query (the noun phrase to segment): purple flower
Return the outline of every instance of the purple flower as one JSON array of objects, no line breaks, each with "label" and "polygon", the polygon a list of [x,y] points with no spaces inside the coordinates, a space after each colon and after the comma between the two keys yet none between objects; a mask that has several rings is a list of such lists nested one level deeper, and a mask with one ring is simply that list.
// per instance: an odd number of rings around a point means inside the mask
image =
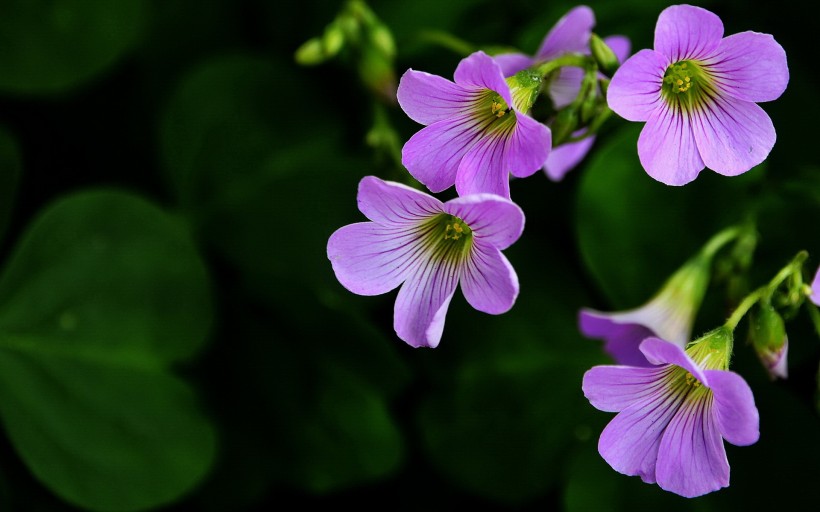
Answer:
[{"label": "purple flower", "polygon": [[738,374],[726,370],[731,349],[731,330],[721,328],[692,343],[686,351],[677,345],[658,338],[648,338],[641,345],[641,350],[655,366],[649,368],[626,366],[596,366],[585,373],[583,381],[583,392],[593,406],[602,411],[618,413],[602,432],[598,446],[599,452],[611,467],[622,474],[641,477],[645,483],[657,483],[662,489],[687,497],[696,497],[728,486],[730,469],[722,439],[739,446],[754,444],[759,439],[759,416],[750,387]]},{"label": "purple flower", "polygon": [[690,260],[671,276],[653,298],[641,307],[630,310],[612,313],[605,313],[589,309],[582,309],[579,313],[579,328],[584,335],[591,338],[605,339],[604,350],[613,357],[616,363],[633,366],[648,366],[649,364],[639,347],[644,339],[651,336],[657,336],[684,347],[690,338],[693,323],[709,282],[711,258],[700,255]]},{"label": "purple flower", "polygon": [[705,166],[727,177],[744,173],[765,159],[775,143],[775,130],[769,117],[756,103],[775,100],[785,91],[789,78],[785,52],[771,35],[748,31],[723,38],[723,24],[717,15],[704,9],[688,5],[670,6],[660,13],[655,30],[654,50],[642,50],[626,61],[615,74],[608,89],[608,102],[613,111],[630,121],[646,121],[638,142],[638,152],[642,165],[652,178],[669,185],[682,185],[693,181]]},{"label": "purple flower", "polygon": [[344,226],[332,234],[328,242],[327,253],[337,278],[345,288],[359,295],[377,295],[386,293],[400,286],[394,309],[394,327],[398,337],[414,347],[437,347],[441,337],[447,308],[459,282],[466,301],[477,310],[491,314],[500,314],[510,310],[519,291],[517,275],[501,251],[516,241],[523,231],[524,215],[519,207],[502,196],[479,194],[456,198],[444,203],[433,197],[401,184],[383,181],[375,177],[364,177],[359,184],[358,208],[370,221]]},{"label": "purple flower", "polygon": [[551,134],[547,127],[523,114],[521,109],[526,108],[529,92],[518,96],[512,91],[498,64],[484,52],[476,52],[460,62],[454,74],[455,82],[423,72],[409,70],[402,76],[397,93],[399,104],[410,118],[427,126],[413,136],[402,148],[402,161],[412,175],[433,192],[440,192],[455,184],[458,194],[492,193],[509,198],[509,174],[518,177],[526,177],[534,173],[544,164],[551,146]]},{"label": "purple flower", "polygon": [[820,306],[820,266],[816,273],[812,283],[810,287],[812,291],[809,297],[810,299],[815,305]]},{"label": "purple flower", "polygon": [[[494,57],[501,67],[505,76],[511,76],[519,71],[540,63],[555,59],[563,55],[573,53],[590,54],[589,41],[595,22],[594,12],[588,6],[579,6],[572,9],[556,23],[544,38],[538,51],[532,57],[519,53],[500,54]],[[544,171],[551,180],[560,181],[565,174],[581,162],[594,143],[594,135],[577,142],[562,144],[552,149],[543,167]],[[584,69],[570,66],[562,68],[548,83],[547,92],[556,109],[564,108],[574,101],[580,90],[584,75]],[[621,63],[628,57],[631,46],[629,39],[624,36],[611,36],[603,40],[613,51]],[[586,128],[573,133],[573,138],[586,134]]]}]

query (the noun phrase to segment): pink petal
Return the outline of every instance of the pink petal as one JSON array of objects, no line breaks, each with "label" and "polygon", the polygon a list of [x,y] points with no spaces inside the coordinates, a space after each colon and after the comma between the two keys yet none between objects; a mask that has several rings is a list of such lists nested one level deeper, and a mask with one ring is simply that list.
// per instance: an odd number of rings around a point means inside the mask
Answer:
[{"label": "pink petal", "polygon": [[410,69],[401,77],[397,93],[398,102],[406,114],[415,121],[421,124],[428,125],[438,121],[454,117],[468,111],[475,102],[478,89],[463,87],[439,76]]},{"label": "pink petal", "polygon": [[722,40],[714,56],[705,62],[708,72],[718,83],[720,90],[739,100],[759,102],[776,100],[785,90],[789,80],[789,73],[785,51],[774,39],[771,35],[754,32],[745,32],[732,35]]},{"label": "pink petal", "polygon": [[501,250],[505,249],[518,240],[523,231],[525,219],[523,211],[514,203],[497,195],[483,194],[474,194],[449,200],[443,207],[446,212],[463,220],[473,232],[473,236],[485,244],[491,245]]},{"label": "pink petal", "polygon": [[372,176],[368,176],[360,180],[357,199],[359,210],[369,219],[377,223],[388,224],[415,222],[439,213],[443,210],[443,204],[437,199],[405,185],[394,182],[387,182]]},{"label": "pink petal", "polygon": [[353,293],[370,296],[383,294],[399,286],[413,271],[419,249],[418,240],[414,232],[405,228],[381,226],[372,222],[365,222],[344,226],[332,234],[327,244],[327,254],[337,278],[342,285]]},{"label": "pink petal", "polygon": [[414,347],[437,347],[443,331],[446,313],[459,279],[459,268],[452,262],[433,261],[427,254],[428,258],[423,260],[415,269],[402,286],[397,296],[394,308],[394,328],[399,338]]},{"label": "pink petal", "polygon": [[[589,136],[577,142],[563,144],[557,147],[552,149],[543,168],[548,177],[553,181],[558,181],[562,180],[566,173],[576,167],[584,158],[591,148],[595,140],[595,136]],[[572,135],[576,136],[583,134],[583,129]]]},{"label": "pink petal", "polygon": [[557,22],[544,39],[536,55],[536,60],[549,60],[566,53],[576,52],[581,53],[588,49],[591,32],[595,24],[595,18],[592,9],[586,6],[578,6],[572,9]]},{"label": "pink petal", "polygon": [[610,108],[621,117],[631,121],[646,121],[663,105],[661,97],[661,89],[664,74],[670,63],[666,57],[656,51],[644,49],[640,51],[625,61],[618,69],[613,76],[607,92],[607,102]]},{"label": "pink petal", "polygon": [[493,134],[493,136],[485,136],[478,140],[464,156],[458,169],[455,182],[457,193],[461,196],[480,193],[496,194],[505,198],[510,198],[509,185],[509,172],[505,167],[505,154],[506,134]]},{"label": "pink petal", "polygon": [[461,60],[456,69],[454,75],[456,84],[463,86],[473,86],[485,89],[489,89],[499,94],[509,106],[513,104],[509,87],[502,72],[501,67],[493,59],[482,51],[478,51]]},{"label": "pink petal", "polygon": [[651,177],[667,185],[683,185],[694,180],[704,167],[704,163],[699,153],[688,117],[665,105],[656,110],[654,114],[649,118],[640,135],[638,142],[638,151],[641,163],[644,168]]},{"label": "pink petal", "polygon": [[706,9],[689,5],[676,5],[666,8],[659,16],[655,30],[654,49],[664,55],[673,63],[681,60],[690,59],[700,60],[712,55],[723,37],[723,24],[719,17]]},{"label": "pink petal", "polygon": [[690,373],[703,384],[708,386],[708,382],[703,372],[700,368],[679,345],[673,343],[659,338],[651,337],[643,341],[640,346],[640,349],[646,357],[649,362],[656,365],[665,364],[672,364],[682,368]]},{"label": "pink petal", "polygon": [[819,266],[810,287],[811,289],[810,299],[815,305],[820,306],[820,268]]},{"label": "pink petal", "polygon": [[559,72],[549,83],[549,96],[552,100],[555,108],[560,109],[566,107],[575,100],[580,90],[584,75],[583,69],[576,67],[564,67]]},{"label": "pink petal", "polygon": [[706,166],[722,175],[735,176],[743,173],[764,161],[773,147],[776,139],[776,133],[770,118],[757,104],[728,97],[714,97],[710,105],[695,111],[691,123],[698,151]]},{"label": "pink petal", "polygon": [[544,164],[552,147],[551,131],[547,126],[521,113],[516,113],[516,125],[506,142],[505,154],[505,166],[513,176],[520,178],[528,177],[538,171]]},{"label": "pink petal", "polygon": [[718,427],[723,438],[734,445],[743,446],[754,444],[759,438],[759,416],[751,389],[742,377],[734,372],[715,370],[706,370],[705,373],[714,396],[714,410]]},{"label": "pink petal", "polygon": [[655,472],[657,456],[662,436],[667,425],[676,412],[681,402],[681,395],[670,395],[663,391],[657,391],[644,399],[634,403],[615,416],[602,432],[598,445],[599,452],[611,467],[620,473],[632,476],[640,476],[645,483],[656,482]]},{"label": "pink petal", "polygon": [[517,297],[519,290],[519,285],[517,275],[506,257],[496,248],[479,240],[475,240],[469,259],[465,262],[461,279],[462,292],[470,305],[480,311],[491,314],[501,314],[511,309]]},{"label": "pink petal", "polygon": [[402,162],[413,177],[426,186],[433,193],[441,192],[454,184],[458,170],[463,158],[483,134],[486,121],[479,121],[468,115],[437,122],[419,131],[409,139],[402,149]]},{"label": "pink petal", "polygon": [[657,393],[662,392],[667,383],[663,377],[669,372],[669,367],[642,368],[629,366],[614,366],[609,365],[593,367],[584,374],[582,387],[584,395],[596,409],[608,412],[619,412]]},{"label": "pink petal", "polygon": [[525,54],[519,53],[508,53],[506,54],[499,54],[492,57],[494,59],[501,69],[504,76],[509,77],[515,74],[519,71],[523,70],[529,67],[533,64],[533,59]]},{"label": "pink petal", "polygon": [[656,472],[657,483],[663,489],[685,497],[695,497],[729,486],[729,466],[721,437],[710,409],[711,401],[707,394],[694,399],[690,395],[666,428],[660,444],[657,461]]}]

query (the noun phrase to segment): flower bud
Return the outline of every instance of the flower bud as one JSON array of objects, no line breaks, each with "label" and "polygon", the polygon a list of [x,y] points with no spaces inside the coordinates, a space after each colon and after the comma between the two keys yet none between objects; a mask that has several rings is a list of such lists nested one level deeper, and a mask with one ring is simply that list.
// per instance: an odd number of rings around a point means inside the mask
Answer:
[{"label": "flower bud", "polygon": [[390,31],[385,25],[378,23],[372,27],[370,34],[370,43],[376,48],[386,57],[390,59],[394,58],[396,53],[396,47],[392,33]]},{"label": "flower bud", "polygon": [[345,43],[345,37],[344,32],[339,23],[332,23],[327,26],[323,35],[322,41],[325,58],[329,58],[335,56],[341,50]]},{"label": "flower bud", "polygon": [[779,378],[785,379],[788,375],[787,364],[788,340],[782,316],[774,309],[770,303],[766,302],[761,304],[751,312],[749,326],[749,338],[761,362],[767,370],[772,379]]},{"label": "flower bud", "polygon": [[618,59],[614,52],[600,37],[593,33],[590,39],[590,46],[591,52],[601,70],[607,74],[610,75],[617,69],[620,64]]},{"label": "flower bud", "polygon": [[560,111],[553,122],[550,126],[553,142],[553,146],[559,145],[567,140],[571,135],[577,126],[578,122],[578,115],[574,108],[569,107]]},{"label": "flower bud", "polygon": [[308,66],[316,65],[325,61],[325,54],[323,44],[321,40],[317,38],[311,38],[300,46],[296,51],[294,56],[297,63],[301,65]]}]

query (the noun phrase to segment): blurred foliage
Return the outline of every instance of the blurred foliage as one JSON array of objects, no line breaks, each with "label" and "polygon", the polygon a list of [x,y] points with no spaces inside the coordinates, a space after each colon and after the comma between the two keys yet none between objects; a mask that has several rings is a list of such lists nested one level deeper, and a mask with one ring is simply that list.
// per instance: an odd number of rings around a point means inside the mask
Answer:
[{"label": "blurred foliage", "polygon": [[[597,435],[612,415],[593,410],[579,388],[585,369],[608,361],[597,342],[583,339],[575,329],[578,308],[620,309],[639,305],[717,230],[752,217],[760,238],[745,282],[711,287],[697,325],[708,328],[726,317],[726,291],[762,285],[801,248],[810,252],[807,274],[820,264],[820,168],[806,121],[817,110],[812,15],[779,18],[739,0],[700,2],[723,17],[727,34],[747,30],[772,33],[788,53],[792,80],[782,99],[764,106],[778,130],[778,141],[767,163],[739,178],[724,178],[708,170],[687,187],[664,187],[642,172],[635,149],[640,126],[612,118],[585,162],[558,184],[540,174],[511,182],[513,198],[528,215],[524,236],[505,253],[517,271],[522,289],[514,309],[501,317],[477,313],[456,293],[438,349],[410,349],[392,331],[393,294],[358,298],[338,285],[325,254],[327,239],[336,228],[365,219],[356,209],[356,183],[368,174],[413,184],[396,162],[396,148],[420,128],[392,104],[389,83],[410,67],[448,77],[469,48],[518,48],[531,54],[554,23],[576,3],[529,0],[393,1],[349,2],[338,0],[4,1],[0,20],[0,194],[0,349],[0,510],[259,510],[289,502],[334,507],[389,500],[399,509],[466,506],[522,510],[721,510],[766,506],[790,509],[820,499],[813,479],[820,470],[820,416],[816,411],[820,349],[810,315],[800,314],[786,324],[790,341],[790,380],[772,384],[751,349],[738,339],[733,366],[752,386],[761,416],[761,441],[752,447],[728,447],[733,484],[718,493],[688,501],[612,471],[596,453]],[[656,15],[670,3],[657,0],[594,1],[598,35],[627,34],[636,50],[651,46]],[[322,44],[322,64],[300,67],[294,56],[311,39]]]}]

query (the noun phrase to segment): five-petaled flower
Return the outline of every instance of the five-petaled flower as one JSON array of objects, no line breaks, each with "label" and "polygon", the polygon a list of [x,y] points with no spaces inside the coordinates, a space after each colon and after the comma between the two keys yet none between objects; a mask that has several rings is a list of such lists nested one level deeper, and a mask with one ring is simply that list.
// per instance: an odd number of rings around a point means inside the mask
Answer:
[{"label": "five-petaled flower", "polygon": [[756,103],[775,100],[785,91],[789,78],[785,52],[771,35],[748,31],[723,38],[724,29],[720,18],[710,11],[689,5],[670,6],[660,13],[655,29],[654,50],[641,50],[626,61],[616,72],[609,86],[607,99],[611,110],[631,121],[646,121],[638,142],[639,159],[649,175],[667,185],[682,185],[693,181],[705,166],[725,176],[739,175],[759,164],[769,155],[777,136],[770,118]]},{"label": "five-petaled flower", "polygon": [[699,496],[728,486],[730,470],[722,438],[734,445],[743,446],[755,443],[759,437],[759,417],[751,390],[746,382],[737,374],[727,370],[731,344],[731,330],[721,328],[694,342],[685,350],[675,344],[653,337],[645,339],[640,348],[654,367],[596,366],[585,373],[582,390],[592,405],[602,411],[618,413],[602,432],[598,445],[599,453],[615,471],[632,476],[639,475],[644,482],[658,484],[662,489],[687,497]]},{"label": "five-petaled flower", "polygon": [[438,76],[410,69],[402,76],[397,93],[399,104],[410,118],[427,126],[411,137],[402,149],[402,162],[412,175],[434,193],[441,192],[454,184],[459,195],[490,193],[510,198],[509,174],[520,178],[530,176],[544,164],[551,146],[551,133],[546,126],[525,115],[523,111],[529,108],[530,90],[517,95],[505,78],[498,64],[484,52],[477,52],[460,61],[454,74],[454,82]]},{"label": "five-petaled flower", "polygon": [[359,183],[358,208],[370,221],[344,226],[332,234],[328,242],[327,253],[339,282],[349,290],[360,295],[380,295],[401,286],[394,306],[394,327],[398,337],[414,347],[436,347],[440,340],[448,307],[459,283],[467,302],[477,310],[492,314],[503,314],[513,306],[519,290],[517,274],[501,251],[516,241],[523,231],[524,215],[519,207],[506,198],[489,194],[477,194],[456,198],[444,203],[431,196],[401,184],[383,181],[375,177],[366,177]]},{"label": "five-petaled flower", "polygon": [[[521,70],[529,68],[540,63],[550,61],[567,54],[590,54],[590,38],[595,22],[594,12],[588,6],[577,6],[565,14],[546,35],[535,55],[531,56],[520,53],[506,53],[493,56],[506,76],[511,76]],[[552,181],[559,181],[584,158],[591,148],[595,140],[595,136],[588,136],[576,142],[565,143],[553,148],[542,169]],[[580,90],[584,75],[582,67],[566,66],[559,69],[553,76],[549,77],[546,87],[547,93],[556,109],[564,108],[574,101]],[[613,51],[620,63],[624,61],[629,55],[631,44],[627,36],[608,36],[604,41]],[[573,133],[573,137],[583,137],[587,130],[583,129]]]}]

